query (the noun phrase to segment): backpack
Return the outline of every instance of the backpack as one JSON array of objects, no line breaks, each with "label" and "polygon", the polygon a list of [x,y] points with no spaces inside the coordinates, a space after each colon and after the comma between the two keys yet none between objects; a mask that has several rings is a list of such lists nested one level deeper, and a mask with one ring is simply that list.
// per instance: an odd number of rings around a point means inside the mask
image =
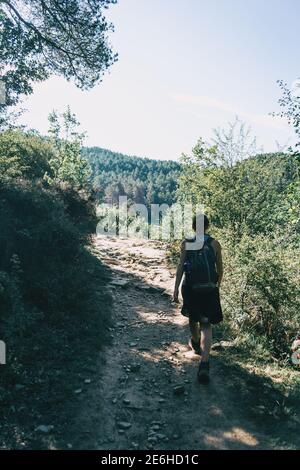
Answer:
[{"label": "backpack", "polygon": [[[186,257],[184,265],[185,279],[186,285],[190,286],[193,290],[202,291],[210,291],[216,289],[216,284],[218,280],[218,274],[216,270],[216,257],[215,252],[211,244],[213,238],[209,236],[205,236],[202,248],[198,250],[186,250]],[[193,241],[195,241],[194,237]]]}]

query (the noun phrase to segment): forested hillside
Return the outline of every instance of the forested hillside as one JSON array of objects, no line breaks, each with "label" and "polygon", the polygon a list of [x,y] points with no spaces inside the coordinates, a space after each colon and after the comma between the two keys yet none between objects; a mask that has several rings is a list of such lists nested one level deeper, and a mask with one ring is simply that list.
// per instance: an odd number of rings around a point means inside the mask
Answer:
[{"label": "forested hillside", "polygon": [[161,204],[163,203],[170,204],[174,203],[177,186],[177,181],[180,170],[180,165],[174,161],[166,161],[143,158],[130,156],[97,147],[83,148],[83,153],[90,165],[92,173],[91,178],[92,187],[95,190],[99,200],[111,203],[117,203],[119,195],[127,195],[129,202],[142,203],[148,205],[152,203]]}]

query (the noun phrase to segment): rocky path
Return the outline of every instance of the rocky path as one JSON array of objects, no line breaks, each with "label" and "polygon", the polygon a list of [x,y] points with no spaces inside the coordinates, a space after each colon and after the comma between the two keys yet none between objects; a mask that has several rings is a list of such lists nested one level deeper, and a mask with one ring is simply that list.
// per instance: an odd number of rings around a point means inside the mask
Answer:
[{"label": "rocky path", "polygon": [[257,419],[247,411],[247,400],[239,394],[235,386],[235,379],[223,366],[217,350],[213,351],[211,363],[211,383],[207,386],[200,386],[196,380],[196,374],[198,358],[187,348],[188,332],[187,320],[180,314],[179,308],[169,301],[175,274],[168,270],[165,263],[165,254],[161,246],[154,242],[133,241],[126,239],[102,237],[95,240],[95,248],[99,256],[112,272],[110,287],[113,295],[113,309],[112,346],[106,350],[106,360],[98,384],[91,388],[83,404],[78,426],[88,430],[88,436],[84,437],[76,444],[76,448],[121,449],[265,449],[274,447],[268,435],[268,429],[264,424],[264,415]]}]

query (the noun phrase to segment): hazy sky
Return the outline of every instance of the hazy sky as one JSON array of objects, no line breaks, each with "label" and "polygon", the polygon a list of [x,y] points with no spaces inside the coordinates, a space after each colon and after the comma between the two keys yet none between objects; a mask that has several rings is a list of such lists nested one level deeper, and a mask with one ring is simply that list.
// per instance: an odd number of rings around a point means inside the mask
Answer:
[{"label": "hazy sky", "polygon": [[42,84],[35,86],[35,93],[23,104],[28,110],[21,120],[44,133],[47,129],[47,115],[54,108],[62,111],[69,103],[88,135],[87,145],[95,145],[133,155],[165,159],[177,159],[183,151],[188,153],[200,136],[208,140],[214,127],[224,126],[237,115],[249,123],[266,151],[276,150],[275,140],[283,144],[294,134],[281,119],[269,117],[268,113],[279,109],[277,103],[280,93],[276,80],[284,79],[289,85],[300,76],[299,58],[300,52],[299,32],[300,0],[119,0],[118,4],[110,7],[108,18],[115,24],[115,31],[111,36],[111,42],[120,59],[106,74],[102,83],[89,92],[81,92],[73,85],[60,78],[53,78]]}]

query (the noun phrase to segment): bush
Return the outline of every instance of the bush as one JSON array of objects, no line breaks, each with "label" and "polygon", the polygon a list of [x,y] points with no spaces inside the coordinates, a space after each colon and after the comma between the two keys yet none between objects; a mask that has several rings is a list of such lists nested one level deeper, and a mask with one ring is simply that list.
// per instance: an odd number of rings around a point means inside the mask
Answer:
[{"label": "bush", "polygon": [[41,137],[36,133],[32,132],[25,133],[20,130],[11,130],[0,133],[0,175],[8,177],[43,178],[46,173],[51,175],[52,171],[49,162],[54,155],[54,150],[51,144],[45,139]]},{"label": "bush", "polygon": [[39,181],[31,182],[23,180],[1,180],[0,187],[0,318],[2,326],[2,337],[14,352],[22,355],[22,344],[20,338],[46,328],[50,325],[56,325],[67,320],[72,322],[72,326],[82,327],[86,324],[92,325],[100,336],[108,316],[107,310],[99,311],[99,305],[105,302],[105,293],[95,293],[95,281],[104,277],[102,266],[89,252],[89,245],[91,229],[95,230],[96,221],[92,203],[87,195],[78,193],[69,188],[61,188],[46,187]]},{"label": "bush", "polygon": [[299,250],[299,243],[295,234],[290,236],[279,234],[267,237],[260,235],[253,237],[244,235],[239,244],[233,244],[230,233],[217,234],[223,247],[225,270],[224,282],[222,289],[222,295],[225,317],[236,334],[250,333],[265,338],[270,349],[276,356],[285,355],[289,351],[291,343],[298,330],[300,322],[300,316],[298,308],[300,296],[299,285],[300,279],[296,254]]},{"label": "bush", "polygon": [[[50,162],[55,156],[52,143],[34,133],[23,133],[19,131],[7,131],[0,135],[0,318],[1,339],[6,343],[7,350],[6,365],[1,372],[0,386],[1,422],[9,423],[5,430],[5,446],[10,448],[19,446],[19,435],[30,437],[38,416],[44,416],[46,421],[58,416],[64,422],[65,403],[72,400],[75,387],[79,387],[81,371],[99,359],[99,350],[109,339],[110,310],[111,300],[105,288],[108,277],[100,261],[93,253],[91,238],[96,229],[97,222],[93,193],[53,177]],[[20,387],[28,392],[19,394]]]}]

